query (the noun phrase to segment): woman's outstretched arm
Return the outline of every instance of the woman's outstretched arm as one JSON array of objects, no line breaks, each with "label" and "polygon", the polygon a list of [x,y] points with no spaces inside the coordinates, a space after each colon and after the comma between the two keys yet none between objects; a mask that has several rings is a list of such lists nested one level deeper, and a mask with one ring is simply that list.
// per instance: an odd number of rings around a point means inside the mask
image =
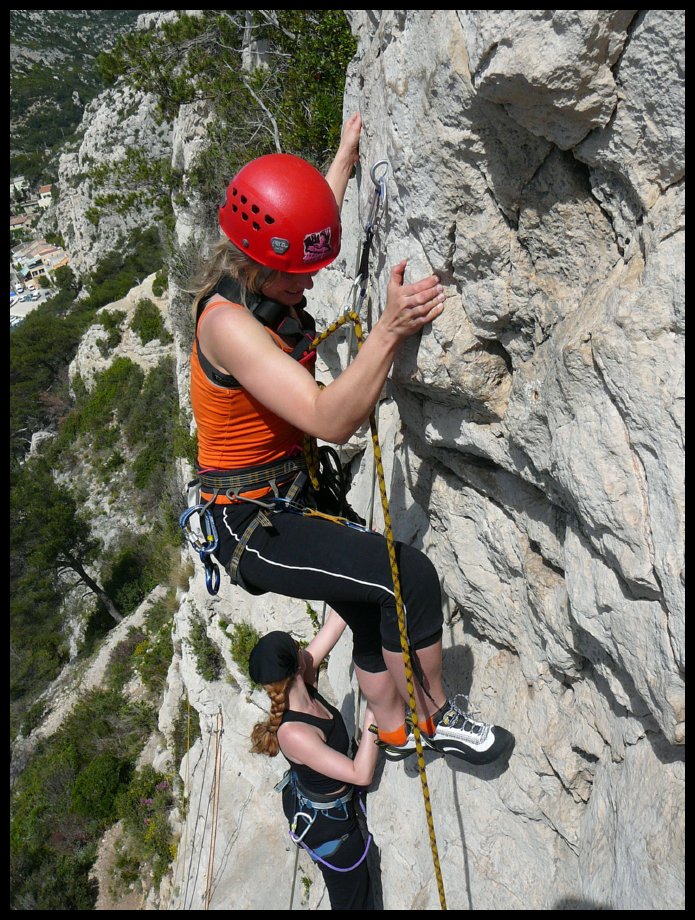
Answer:
[{"label": "woman's outstretched arm", "polygon": [[319,668],[321,663],[335,646],[346,628],[346,623],[334,610],[330,609],[323,625],[307,647],[301,650],[300,654],[303,658],[305,670],[303,676],[304,682],[316,686]]},{"label": "woman's outstretched arm", "polygon": [[362,125],[360,113],[355,113],[347,119],[343,127],[340,145],[325,177],[334,194],[338,207],[342,208],[343,201],[348,182],[359,159],[359,143]]}]

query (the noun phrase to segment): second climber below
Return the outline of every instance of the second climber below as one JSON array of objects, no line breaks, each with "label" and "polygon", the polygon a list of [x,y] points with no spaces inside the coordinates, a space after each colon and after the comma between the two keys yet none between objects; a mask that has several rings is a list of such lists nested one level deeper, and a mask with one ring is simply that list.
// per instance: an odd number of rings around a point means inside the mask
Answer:
[{"label": "second climber below", "polygon": [[[343,444],[361,427],[375,406],[400,345],[443,313],[445,294],[436,274],[406,283],[406,261],[397,262],[390,273],[385,308],[353,361],[332,383],[320,389],[313,376],[314,321],[306,310],[306,293],[312,289],[315,275],[337,257],[341,244],[340,210],[349,178],[359,158],[360,115],[354,115],[345,122],[338,151],[325,177],[305,160],[288,154],[270,154],[249,162],[230,182],[218,217],[223,236],[197,278],[193,308],[196,334],[191,357],[191,400],[198,431],[198,469],[203,501],[209,501],[219,537],[217,558],[234,582],[255,595],[269,592],[310,601],[324,601],[342,616],[352,631],[354,671],[376,720],[380,745],[390,759],[403,759],[416,749],[406,707],[408,696],[386,539],[380,534],[301,513],[321,504],[306,475],[303,448],[305,435],[330,443]],[[442,609],[440,583],[435,567],[421,551],[397,542],[397,553],[410,647],[416,674],[416,704],[425,747],[478,764],[491,762],[510,750],[514,740],[507,730],[479,721],[449,701],[442,682]]]}]

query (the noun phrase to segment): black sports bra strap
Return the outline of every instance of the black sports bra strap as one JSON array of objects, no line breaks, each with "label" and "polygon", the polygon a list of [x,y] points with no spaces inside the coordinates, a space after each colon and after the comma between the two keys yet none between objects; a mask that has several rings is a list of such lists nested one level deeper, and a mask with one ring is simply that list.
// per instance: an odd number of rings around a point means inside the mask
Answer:
[{"label": "black sports bra strap", "polygon": [[241,389],[241,384],[231,375],[223,374],[215,368],[213,364],[208,360],[202,351],[197,335],[195,336],[196,347],[199,363],[207,379],[221,387],[228,389]]},{"label": "black sports bra strap", "polygon": [[[295,308],[301,321],[288,316],[288,307],[276,301],[251,294],[247,307],[259,322],[278,335],[292,350],[289,355],[302,364],[316,356],[309,348],[315,336],[315,322],[312,316],[305,311],[306,301],[305,297]],[[229,389],[241,389],[241,385],[232,375],[224,374],[217,370],[202,352],[197,332],[200,321],[204,311],[214,296],[218,294],[232,303],[241,304],[243,300],[240,283],[228,275],[219,281],[215,289],[199,301],[196,317],[196,331],[195,340],[198,359],[205,376],[212,382],[221,387]]]}]

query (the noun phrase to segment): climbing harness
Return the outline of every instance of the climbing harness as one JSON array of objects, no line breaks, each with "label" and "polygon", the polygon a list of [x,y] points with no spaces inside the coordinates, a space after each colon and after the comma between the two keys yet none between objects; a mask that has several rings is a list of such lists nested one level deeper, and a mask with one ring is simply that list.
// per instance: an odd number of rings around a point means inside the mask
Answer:
[{"label": "climbing harness", "polygon": [[[303,456],[299,456],[236,472],[213,470],[199,471],[197,479],[189,483],[188,488],[191,504],[180,516],[179,523],[187,539],[204,564],[208,592],[213,595],[217,594],[220,582],[219,567],[210,559],[220,543],[210,508],[220,494],[228,498],[257,506],[258,511],[245,528],[226,568],[231,581],[251,593],[258,593],[257,589],[246,585],[239,570],[241,558],[257,526],[272,527],[272,514],[283,511],[326,520],[368,533],[372,532],[346,502],[344,478],[335,476],[336,464],[332,449],[320,447],[318,489],[314,493],[308,489],[307,463]],[[258,499],[246,497],[242,490],[264,486],[270,489],[269,494]],[[204,503],[195,499],[201,491],[212,492],[211,498]]]},{"label": "climbing harness", "polygon": [[289,769],[275,787],[275,791],[282,792],[287,789],[294,798],[294,813],[290,827],[289,835],[293,842],[307,851],[313,860],[336,872],[350,872],[357,868],[365,859],[372,842],[372,835],[368,834],[364,850],[360,858],[351,867],[338,867],[328,862],[327,858],[334,856],[350,834],[341,834],[313,848],[304,843],[304,838],[314,824],[320,813],[325,820],[344,822],[350,820],[351,814],[348,806],[355,799],[366,816],[366,810],[361,795],[352,787],[342,796],[321,796],[303,790],[294,771]]}]

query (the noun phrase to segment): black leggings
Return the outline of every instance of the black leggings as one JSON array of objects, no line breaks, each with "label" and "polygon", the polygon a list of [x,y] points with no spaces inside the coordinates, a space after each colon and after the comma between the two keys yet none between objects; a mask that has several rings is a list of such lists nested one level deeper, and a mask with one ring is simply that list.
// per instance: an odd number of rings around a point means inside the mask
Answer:
[{"label": "black leggings", "polygon": [[[324,601],[346,621],[353,633],[353,660],[364,670],[374,673],[385,670],[382,648],[398,653],[401,649],[389,557],[385,538],[377,533],[360,531],[328,521],[282,511],[271,516],[272,528],[257,526],[241,558],[240,572],[245,584],[259,593],[269,592],[310,601]],[[440,583],[435,568],[423,553],[405,544],[397,543],[396,550],[409,639],[412,649],[428,647],[441,638],[443,622]],[[213,505],[220,543],[217,556],[221,565],[226,566],[256,508],[246,505]]]}]

